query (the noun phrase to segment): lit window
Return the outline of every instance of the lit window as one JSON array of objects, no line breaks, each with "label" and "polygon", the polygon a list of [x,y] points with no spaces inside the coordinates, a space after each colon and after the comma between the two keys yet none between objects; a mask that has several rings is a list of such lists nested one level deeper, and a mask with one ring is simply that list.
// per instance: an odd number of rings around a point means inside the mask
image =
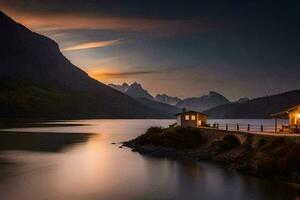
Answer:
[{"label": "lit window", "polygon": [[200,126],[202,125],[202,121],[200,119],[198,122],[199,127]]},{"label": "lit window", "polygon": [[191,118],[191,120],[196,120],[196,116],[194,115],[192,115]]},{"label": "lit window", "polygon": [[185,115],[185,120],[189,120],[189,115]]}]

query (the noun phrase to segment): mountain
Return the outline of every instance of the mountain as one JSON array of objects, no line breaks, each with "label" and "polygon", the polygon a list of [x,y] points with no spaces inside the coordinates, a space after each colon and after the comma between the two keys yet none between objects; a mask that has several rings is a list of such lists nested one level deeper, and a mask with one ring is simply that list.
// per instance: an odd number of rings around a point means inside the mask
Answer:
[{"label": "mountain", "polygon": [[129,85],[127,83],[123,83],[122,85],[109,84],[109,86],[119,91],[121,91],[130,96],[134,98],[142,104],[154,110],[158,113],[159,113],[165,118],[173,118],[176,113],[180,112],[180,109],[172,105],[170,105],[164,102],[160,102],[153,98],[154,97],[149,94],[149,92],[142,87],[140,83],[134,82],[133,84]]},{"label": "mountain", "polygon": [[178,108],[174,106],[160,102],[151,100],[147,98],[138,98],[137,100],[141,103],[155,110],[159,113],[162,113],[163,117],[166,118],[175,118],[175,114],[176,114],[182,111]]},{"label": "mountain", "polygon": [[271,118],[271,114],[283,111],[288,108],[300,104],[300,90],[294,90],[296,91],[291,91],[275,95],[262,97],[254,99],[241,103],[234,103],[222,105],[216,107],[203,112],[209,115],[210,118],[226,118],[230,119],[235,118],[244,119],[251,118],[255,119],[264,118]]},{"label": "mountain", "polygon": [[206,95],[199,97],[195,97],[187,98],[177,103],[176,106],[180,108],[185,108],[188,110],[193,110],[201,112],[208,109],[221,105],[225,104],[230,103],[229,100],[220,94],[216,92],[210,91],[208,95]]},{"label": "mountain", "polygon": [[141,98],[145,98],[153,100],[153,98],[149,93],[149,92],[142,87],[140,83],[134,82],[133,84],[129,85],[127,83],[123,83],[122,85],[109,84],[109,86],[117,90],[122,92],[135,99]]},{"label": "mountain", "polygon": [[33,32],[20,24],[17,23],[0,11],[0,113],[0,117],[25,117],[48,118],[160,118],[161,114],[122,93],[111,88],[91,78],[83,71],[75,66],[68,60],[63,55],[60,51],[57,43],[48,38]]},{"label": "mountain", "polygon": [[236,103],[243,103],[249,101],[250,99],[246,97],[242,98],[241,98],[236,101]]},{"label": "mountain", "polygon": [[129,86],[125,92],[125,94],[126,94],[136,99],[138,98],[142,98],[153,99],[153,97],[144,89],[142,87],[139,83],[135,82]]},{"label": "mountain", "polygon": [[157,94],[155,98],[154,99],[159,102],[165,103],[171,105],[175,105],[182,100],[177,97],[172,97],[165,94]]},{"label": "mountain", "polygon": [[126,91],[129,87],[130,86],[126,83],[121,84],[123,85],[109,84],[107,85],[121,92],[125,93]]}]

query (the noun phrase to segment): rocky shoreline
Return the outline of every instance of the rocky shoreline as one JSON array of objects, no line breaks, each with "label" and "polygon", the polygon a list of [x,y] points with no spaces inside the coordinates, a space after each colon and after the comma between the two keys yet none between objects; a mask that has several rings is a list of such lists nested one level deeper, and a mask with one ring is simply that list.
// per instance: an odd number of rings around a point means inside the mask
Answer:
[{"label": "rocky shoreline", "polygon": [[152,127],[146,131],[146,133],[130,141],[122,143],[123,145],[132,149],[132,151],[149,156],[170,158],[175,159],[191,159],[195,161],[208,161],[217,162],[229,168],[234,169],[243,174],[259,177],[271,178],[278,180],[282,180],[295,183],[300,183],[300,144],[298,141],[284,137],[258,137],[257,142],[253,146],[253,139],[250,135],[246,135],[244,141],[235,135],[225,131],[208,129],[198,129],[175,127],[166,128]]}]

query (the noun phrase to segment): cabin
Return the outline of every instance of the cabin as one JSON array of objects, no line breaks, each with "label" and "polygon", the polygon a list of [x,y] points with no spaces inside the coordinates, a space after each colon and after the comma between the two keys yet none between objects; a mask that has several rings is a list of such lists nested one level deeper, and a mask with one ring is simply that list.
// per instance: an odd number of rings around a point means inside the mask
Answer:
[{"label": "cabin", "polygon": [[278,130],[281,132],[287,132],[285,131],[291,132],[295,132],[299,133],[300,131],[300,104],[298,105],[297,105],[288,109],[278,113],[272,114],[272,117],[275,118],[275,132],[277,132],[277,119],[288,119],[288,125],[286,126],[284,126],[280,129]]},{"label": "cabin", "polygon": [[175,115],[177,120],[177,124],[178,126],[187,127],[197,127],[206,126],[207,122],[207,115],[196,111],[186,111],[184,108],[182,112]]}]

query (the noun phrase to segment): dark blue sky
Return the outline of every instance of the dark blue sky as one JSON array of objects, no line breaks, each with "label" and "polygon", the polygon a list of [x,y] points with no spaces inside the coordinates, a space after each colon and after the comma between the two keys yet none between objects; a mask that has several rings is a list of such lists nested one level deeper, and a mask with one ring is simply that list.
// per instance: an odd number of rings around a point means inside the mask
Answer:
[{"label": "dark blue sky", "polygon": [[232,99],[246,96],[253,97],[273,94],[295,89],[300,89],[300,38],[300,4],[296,1],[243,1],[211,1],[205,4],[198,1],[176,1],[106,0],[10,0],[0,0],[0,8],[17,20],[35,31],[47,35],[58,42],[64,54],[75,64],[86,71],[92,76],[105,83],[117,83],[138,81],[153,94],[164,93],[181,97],[194,96],[200,96],[211,90],[217,91]]}]

